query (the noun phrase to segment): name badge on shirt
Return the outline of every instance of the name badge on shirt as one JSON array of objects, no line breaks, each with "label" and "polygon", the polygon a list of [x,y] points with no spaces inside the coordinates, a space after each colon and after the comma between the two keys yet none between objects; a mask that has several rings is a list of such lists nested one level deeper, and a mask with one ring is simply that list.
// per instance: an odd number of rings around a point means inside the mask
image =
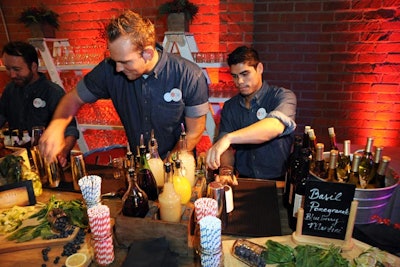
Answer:
[{"label": "name badge on shirt", "polygon": [[46,101],[45,101],[40,98],[35,98],[33,101],[33,106],[36,108],[45,107],[46,105]]},{"label": "name badge on shirt", "polygon": [[256,115],[259,120],[261,120],[265,118],[267,114],[266,110],[264,109],[266,108],[259,108],[257,111]]},{"label": "name badge on shirt", "polygon": [[164,94],[164,100],[167,102],[172,102],[170,101],[179,102],[182,98],[182,92],[177,88],[173,88],[171,91]]}]

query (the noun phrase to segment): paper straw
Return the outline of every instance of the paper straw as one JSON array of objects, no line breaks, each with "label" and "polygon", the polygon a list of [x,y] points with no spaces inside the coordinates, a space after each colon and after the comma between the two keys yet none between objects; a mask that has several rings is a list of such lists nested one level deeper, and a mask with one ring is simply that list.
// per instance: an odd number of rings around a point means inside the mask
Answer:
[{"label": "paper straw", "polygon": [[218,203],[215,199],[211,198],[207,198],[203,197],[198,199],[194,202],[196,218],[198,222],[203,218],[207,216],[213,216],[217,217],[218,211]]},{"label": "paper straw", "polygon": [[89,222],[90,229],[93,236],[102,238],[107,236],[111,234],[110,217],[110,211],[108,206],[104,205],[97,205],[92,207],[87,210]]},{"label": "paper straw", "polygon": [[221,248],[221,221],[219,218],[212,216],[206,216],[199,221],[200,229],[200,245],[202,250],[207,251],[215,251]]},{"label": "paper straw", "polygon": [[103,265],[103,266],[111,264],[114,260],[114,255],[113,242],[111,234],[109,236],[103,239],[93,239],[93,243],[96,263],[99,265]]},{"label": "paper straw", "polygon": [[101,177],[96,175],[88,175],[90,176],[85,176],[80,179],[79,179],[78,183],[82,193],[82,195],[88,208],[89,208],[96,205],[100,203],[101,193]]}]

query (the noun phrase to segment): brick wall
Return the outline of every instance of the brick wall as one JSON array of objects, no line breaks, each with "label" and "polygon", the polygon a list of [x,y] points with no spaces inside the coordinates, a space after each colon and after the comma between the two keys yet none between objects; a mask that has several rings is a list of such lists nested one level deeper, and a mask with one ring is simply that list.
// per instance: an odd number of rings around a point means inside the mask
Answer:
[{"label": "brick wall", "polygon": [[[351,139],[354,144],[364,144],[368,136],[375,136],[375,145],[392,146],[399,146],[400,106],[399,82],[400,78],[400,0],[357,0],[318,1],[302,0],[291,1],[233,0],[191,0],[200,6],[200,13],[189,28],[195,35],[200,51],[230,51],[239,45],[245,44],[252,45],[258,50],[265,65],[265,79],[272,83],[292,89],[298,97],[298,110],[297,114],[298,132],[301,132],[306,124],[314,127],[319,141],[327,142],[327,128],[334,125],[340,143],[345,139]],[[43,2],[60,14],[61,26],[56,36],[69,38],[73,44],[99,43],[104,42],[100,33],[103,25],[110,17],[119,13],[123,8],[131,8],[148,17],[155,23],[158,34],[158,41],[162,40],[165,29],[165,17],[157,17],[157,6],[166,0],[133,1],[123,0],[110,1],[98,0],[40,0],[2,0],[1,5],[9,33],[9,37],[13,40],[29,38],[29,31],[15,20],[22,7]],[[0,24],[0,45],[4,44],[7,39],[2,21]],[[4,73],[0,73],[0,87],[7,79]],[[227,72],[222,72],[221,79],[229,79]]]},{"label": "brick wall", "polygon": [[353,1],[257,1],[254,16],[255,25],[254,34],[254,45],[260,52],[265,61],[266,71],[265,78],[271,82],[293,89],[298,97],[298,105],[297,122],[301,131],[306,123],[315,128],[318,139],[327,143],[327,127],[334,126],[339,140],[351,139],[353,144],[365,144],[367,136],[375,136],[375,145],[396,146],[400,145],[399,132],[400,109],[399,98],[400,66],[399,62],[400,52],[400,1],[363,0]]}]

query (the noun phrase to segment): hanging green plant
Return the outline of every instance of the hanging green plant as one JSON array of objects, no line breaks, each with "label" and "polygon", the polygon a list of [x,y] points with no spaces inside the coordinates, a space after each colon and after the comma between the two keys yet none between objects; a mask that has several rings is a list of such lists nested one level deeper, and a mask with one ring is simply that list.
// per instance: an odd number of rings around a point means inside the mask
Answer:
[{"label": "hanging green plant", "polygon": [[57,29],[59,28],[59,14],[48,8],[43,4],[38,5],[40,6],[34,6],[23,9],[18,20],[19,22],[24,23],[26,27],[29,27],[34,24],[44,24],[46,23],[52,26]]},{"label": "hanging green plant", "polygon": [[158,10],[160,15],[167,15],[173,13],[183,13],[185,14],[185,18],[190,22],[194,19],[197,14],[199,10],[198,6],[192,3],[187,0],[173,0],[168,2],[167,2],[160,5]]}]

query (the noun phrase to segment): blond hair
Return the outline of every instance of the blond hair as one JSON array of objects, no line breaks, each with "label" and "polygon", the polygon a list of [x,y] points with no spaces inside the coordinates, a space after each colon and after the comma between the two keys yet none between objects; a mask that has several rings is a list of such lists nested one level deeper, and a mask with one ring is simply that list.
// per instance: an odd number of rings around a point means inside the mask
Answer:
[{"label": "blond hair", "polygon": [[143,51],[146,46],[150,46],[155,47],[156,43],[155,28],[152,22],[148,19],[146,19],[131,10],[127,10],[116,18],[111,19],[110,23],[106,27],[106,32],[108,40],[111,42],[122,36],[126,36],[130,39],[132,44],[140,51]]}]

